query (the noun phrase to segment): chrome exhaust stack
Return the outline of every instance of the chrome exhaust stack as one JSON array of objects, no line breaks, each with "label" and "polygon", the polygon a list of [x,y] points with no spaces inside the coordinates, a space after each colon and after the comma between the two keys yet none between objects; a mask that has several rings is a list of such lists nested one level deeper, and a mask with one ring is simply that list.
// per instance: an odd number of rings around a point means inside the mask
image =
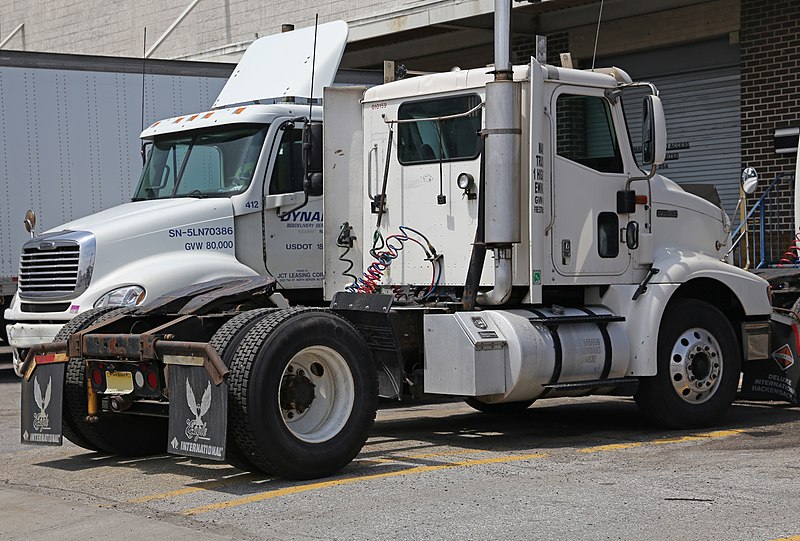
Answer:
[{"label": "chrome exhaust stack", "polygon": [[511,0],[495,0],[495,34],[494,38],[495,58],[494,80],[486,85],[485,153],[486,167],[485,206],[485,240],[487,247],[493,250],[495,274],[494,288],[487,292],[478,294],[478,303],[490,305],[504,304],[511,295],[513,267],[511,253],[511,245],[520,242],[520,184],[521,102],[520,85],[513,82],[513,73],[510,61]]}]

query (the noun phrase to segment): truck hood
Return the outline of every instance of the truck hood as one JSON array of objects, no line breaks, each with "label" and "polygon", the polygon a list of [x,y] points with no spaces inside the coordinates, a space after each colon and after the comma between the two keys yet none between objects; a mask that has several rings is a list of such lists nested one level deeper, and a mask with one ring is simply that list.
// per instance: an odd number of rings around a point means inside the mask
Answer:
[{"label": "truck hood", "polygon": [[653,202],[654,206],[669,206],[681,208],[699,213],[721,222],[723,221],[724,210],[705,199],[694,194],[687,192],[676,183],[666,177],[657,174],[653,178]]},{"label": "truck hood", "polygon": [[161,234],[169,236],[169,230],[178,230],[200,224],[205,224],[216,219],[233,218],[232,202],[227,198],[177,198],[172,199],[141,201],[124,204],[66,223],[45,233],[52,234],[65,230],[90,232],[94,234],[98,242],[111,244],[123,240],[131,239],[145,235]]}]

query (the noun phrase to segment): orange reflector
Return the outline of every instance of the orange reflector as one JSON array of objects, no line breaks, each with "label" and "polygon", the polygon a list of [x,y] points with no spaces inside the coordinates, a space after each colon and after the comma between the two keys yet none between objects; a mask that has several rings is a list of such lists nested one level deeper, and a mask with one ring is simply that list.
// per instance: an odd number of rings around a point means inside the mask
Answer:
[{"label": "orange reflector", "polygon": [[180,117],[176,119],[173,123],[177,123],[181,122],[184,118],[185,117]]},{"label": "orange reflector", "polygon": [[161,121],[157,121],[151,125],[151,128],[156,126],[160,124]]},{"label": "orange reflector", "polygon": [[46,354],[36,355],[34,358],[36,364],[39,365],[50,364],[64,362],[68,361],[67,355],[63,353],[50,353]]},{"label": "orange reflector", "polygon": [[213,112],[209,112],[202,116],[203,119],[206,119],[212,116],[213,114]]},{"label": "orange reflector", "polygon": [[240,107],[235,110],[233,114],[239,114],[243,112],[246,108],[244,107]]},{"label": "orange reflector", "polygon": [[200,115],[196,114],[188,118],[187,121],[192,121],[198,117]]},{"label": "orange reflector", "polygon": [[635,200],[636,204],[641,205],[646,205],[648,202],[648,196],[646,195],[636,195]]}]

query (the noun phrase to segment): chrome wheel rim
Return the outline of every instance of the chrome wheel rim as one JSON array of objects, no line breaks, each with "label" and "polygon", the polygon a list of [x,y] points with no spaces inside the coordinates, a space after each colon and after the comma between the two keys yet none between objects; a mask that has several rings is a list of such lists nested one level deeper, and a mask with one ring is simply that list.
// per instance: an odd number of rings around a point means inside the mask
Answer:
[{"label": "chrome wheel rim", "polygon": [[672,385],[679,397],[685,402],[691,404],[701,404],[712,398],[719,388],[723,370],[723,358],[721,349],[715,337],[705,329],[696,327],[685,330],[677,339],[672,348],[670,356],[670,377]]}]

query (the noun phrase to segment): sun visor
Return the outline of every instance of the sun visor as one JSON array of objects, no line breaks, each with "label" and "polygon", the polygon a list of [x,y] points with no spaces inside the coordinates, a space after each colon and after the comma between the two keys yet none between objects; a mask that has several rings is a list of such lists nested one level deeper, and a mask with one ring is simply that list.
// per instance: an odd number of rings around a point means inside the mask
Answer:
[{"label": "sun visor", "polygon": [[333,83],[347,41],[348,27],[344,20],[318,25],[317,32],[313,95],[311,95],[312,63],[314,56],[314,26],[261,38],[253,42],[248,48],[214,103],[214,109],[261,100],[280,99],[288,97],[309,98],[321,98],[323,89]]}]

